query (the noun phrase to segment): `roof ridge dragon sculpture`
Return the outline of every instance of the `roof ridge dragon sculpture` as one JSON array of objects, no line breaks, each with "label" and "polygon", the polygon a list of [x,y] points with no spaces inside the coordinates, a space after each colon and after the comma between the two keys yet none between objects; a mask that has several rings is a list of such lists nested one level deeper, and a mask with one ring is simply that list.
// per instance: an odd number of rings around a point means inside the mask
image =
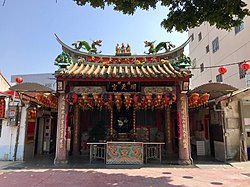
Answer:
[{"label": "roof ridge dragon sculpture", "polygon": [[88,53],[93,54],[101,53],[101,51],[97,52],[97,50],[96,46],[102,46],[102,40],[92,40],[91,46],[87,41],[83,40],[78,40],[80,41],[77,41],[71,44],[76,48],[74,49],[80,50],[82,48],[88,52]]},{"label": "roof ridge dragon sculpture", "polygon": [[170,42],[169,41],[165,42],[161,42],[154,47],[154,43],[157,41],[148,42],[150,41],[144,41],[145,47],[149,47],[148,52],[149,53],[145,52],[143,53],[150,54],[155,54],[160,51],[160,50],[165,49],[165,52],[169,52],[172,48],[175,48],[175,45],[174,45]]}]

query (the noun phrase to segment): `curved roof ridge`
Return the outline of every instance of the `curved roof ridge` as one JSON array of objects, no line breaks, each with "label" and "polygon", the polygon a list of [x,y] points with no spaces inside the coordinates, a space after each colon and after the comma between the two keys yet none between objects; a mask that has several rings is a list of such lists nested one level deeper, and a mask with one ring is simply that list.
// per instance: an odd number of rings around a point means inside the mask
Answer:
[{"label": "curved roof ridge", "polygon": [[166,52],[155,54],[144,54],[138,55],[124,56],[120,56],[104,54],[90,54],[86,52],[80,51],[73,48],[64,43],[55,33],[56,39],[59,43],[63,47],[71,51],[80,55],[90,56],[107,57],[124,58],[143,57],[158,57],[163,56],[170,55],[178,51],[183,50],[186,45],[190,42],[191,38],[190,36],[183,44],[176,48],[168,52]]}]

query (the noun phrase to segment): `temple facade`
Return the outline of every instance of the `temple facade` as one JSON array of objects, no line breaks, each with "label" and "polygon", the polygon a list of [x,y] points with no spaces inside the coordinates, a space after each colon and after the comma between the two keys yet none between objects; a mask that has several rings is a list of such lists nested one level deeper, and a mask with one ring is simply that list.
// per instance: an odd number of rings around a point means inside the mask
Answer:
[{"label": "temple facade", "polygon": [[[64,43],[57,37],[58,41],[62,47],[62,53],[56,58],[55,63],[59,68],[55,72],[57,85],[58,105],[57,134],[56,145],[55,164],[61,164],[68,163],[68,155],[80,155],[86,152],[90,152],[90,163],[92,158],[103,158],[106,164],[124,164],[145,163],[148,159],[157,157],[161,160],[162,151],[167,156],[177,153],[179,164],[191,164],[191,162],[188,109],[187,102],[187,95],[191,73],[186,67],[190,65],[190,59],[183,54],[184,48],[189,41],[176,48],[169,42],[161,42],[155,48],[153,42],[144,41],[145,47],[149,47],[149,54],[141,55],[131,55],[131,46],[128,44],[117,45],[115,55],[106,55],[98,53],[97,47],[101,45],[101,40],[93,41],[92,45],[87,45],[85,41],[79,41],[72,44],[74,48],[69,46]],[[166,50],[162,53],[158,53],[162,46]],[[81,51],[82,46],[86,51]]]}]

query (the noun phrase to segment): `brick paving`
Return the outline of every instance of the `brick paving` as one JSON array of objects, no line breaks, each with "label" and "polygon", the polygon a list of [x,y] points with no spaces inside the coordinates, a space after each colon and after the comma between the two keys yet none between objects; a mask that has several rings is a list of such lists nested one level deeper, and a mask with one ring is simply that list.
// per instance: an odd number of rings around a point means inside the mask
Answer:
[{"label": "brick paving", "polygon": [[187,187],[226,186],[230,187],[241,186],[243,187],[250,186],[250,161],[246,162],[233,162],[228,164],[226,163],[207,160],[196,161],[194,165],[190,166],[182,166],[174,164],[161,164],[157,162],[141,166],[121,165],[106,165],[101,161],[97,161],[93,164],[88,164],[88,162],[81,162],[81,160],[73,159],[74,162],[70,162],[70,164],[62,166],[55,166],[53,163],[53,157],[48,157],[44,159],[39,158],[28,162],[12,162],[0,161],[0,187],[24,187],[22,186],[29,187],[29,186],[36,187],[58,187],[75,187],[79,186],[86,187],[154,187],[165,187],[169,186],[174,187]]},{"label": "brick paving", "polygon": [[169,186],[176,187],[188,187],[224,186],[234,187],[237,186],[250,186],[250,173],[248,170],[240,169],[223,165],[211,165],[211,167],[206,166],[205,168],[201,167],[188,168],[179,166],[177,167],[144,167],[135,169],[129,168],[131,169],[122,168],[124,169],[88,169],[56,168],[38,169],[40,168],[28,169],[24,169],[4,170],[0,171],[0,187],[13,187],[17,186],[20,187],[24,186],[49,187],[57,187],[55,186],[66,187],[70,186],[73,187],[77,186],[90,187],[109,187],[113,186],[122,187],[165,187]]}]

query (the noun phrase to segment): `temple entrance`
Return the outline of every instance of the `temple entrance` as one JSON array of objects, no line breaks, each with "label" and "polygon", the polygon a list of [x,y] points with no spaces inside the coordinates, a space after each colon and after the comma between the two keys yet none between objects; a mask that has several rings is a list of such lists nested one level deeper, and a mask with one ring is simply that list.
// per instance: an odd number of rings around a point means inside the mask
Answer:
[{"label": "temple entrance", "polygon": [[114,106],[113,115],[114,121],[113,125],[113,129],[117,132],[117,140],[120,141],[129,141],[130,139],[130,134],[133,129],[133,109],[131,106],[129,110],[126,109],[125,106],[121,106],[120,110],[119,110],[115,107]]}]

